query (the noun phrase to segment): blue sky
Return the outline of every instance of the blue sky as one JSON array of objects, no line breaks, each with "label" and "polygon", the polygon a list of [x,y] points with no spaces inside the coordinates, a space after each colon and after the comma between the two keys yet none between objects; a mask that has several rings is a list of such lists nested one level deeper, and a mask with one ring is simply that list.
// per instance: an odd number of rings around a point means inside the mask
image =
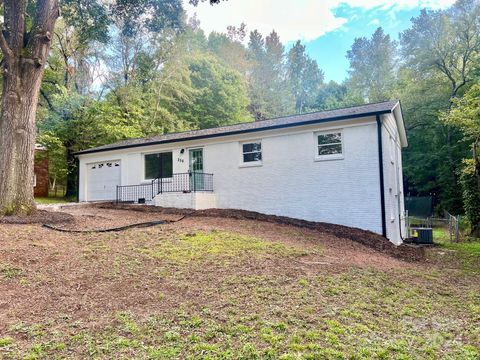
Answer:
[{"label": "blue sky", "polygon": [[375,30],[380,26],[395,40],[398,40],[398,34],[409,27],[411,18],[419,14],[420,8],[408,9],[403,9],[392,13],[390,9],[384,9],[378,8],[370,10],[366,10],[359,8],[353,8],[346,6],[341,6],[336,12],[339,16],[344,17],[349,19],[348,23],[337,29],[306,43],[307,51],[311,57],[315,58],[325,73],[326,80],[342,81],[347,75],[349,65],[346,55],[356,37],[370,37]]},{"label": "blue sky", "polygon": [[205,2],[196,7],[188,5],[188,0],[183,1],[188,14],[191,16],[195,13],[200,21],[200,25],[207,34],[211,31],[225,32],[228,25],[238,25],[244,21],[247,25],[248,30],[257,29],[266,36],[274,28],[279,34],[282,41],[289,46],[296,40],[300,40],[307,45],[307,51],[318,63],[325,73],[326,80],[342,81],[348,74],[348,62],[345,56],[347,51],[351,46],[355,38],[363,36],[369,37],[380,26],[397,41],[399,32],[409,27],[410,19],[418,14],[420,10],[425,7],[433,9],[445,8],[451,5],[455,0],[300,0],[230,0],[222,2],[218,5],[212,6]]}]

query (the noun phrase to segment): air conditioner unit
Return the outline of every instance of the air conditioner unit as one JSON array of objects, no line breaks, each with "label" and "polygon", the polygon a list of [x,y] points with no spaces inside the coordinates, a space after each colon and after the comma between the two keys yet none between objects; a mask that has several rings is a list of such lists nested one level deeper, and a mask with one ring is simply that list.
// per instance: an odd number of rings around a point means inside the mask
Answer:
[{"label": "air conditioner unit", "polygon": [[410,232],[409,236],[415,243],[422,244],[433,244],[433,229],[431,228],[411,227],[413,228],[410,228]]}]

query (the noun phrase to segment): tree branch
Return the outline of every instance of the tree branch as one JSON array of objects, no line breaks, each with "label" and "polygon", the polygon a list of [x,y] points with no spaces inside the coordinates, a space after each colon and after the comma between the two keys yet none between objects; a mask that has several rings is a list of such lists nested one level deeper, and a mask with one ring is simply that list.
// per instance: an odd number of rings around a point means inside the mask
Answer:
[{"label": "tree branch", "polygon": [[[13,52],[10,48],[7,42],[3,33],[3,24],[4,23],[0,24],[0,48],[6,59],[11,58],[13,57]],[[0,0],[0,7],[4,5],[4,0]]]},{"label": "tree branch", "polygon": [[426,123],[416,123],[418,124],[414,124],[406,128],[407,131],[409,131],[419,127],[429,126],[432,124]]},{"label": "tree branch", "polygon": [[36,13],[30,36],[26,45],[26,48],[30,54],[30,57],[38,59],[40,60],[36,62],[37,66],[39,63],[44,64],[46,59],[52,38],[52,34],[54,31],[55,22],[59,15],[59,5],[58,0],[37,0]]},{"label": "tree branch", "polygon": [[11,60],[14,56],[14,54],[10,47],[9,46],[5,38],[3,31],[3,23],[0,27],[0,48],[2,52],[7,60]]},{"label": "tree branch", "polygon": [[14,57],[19,57],[21,54],[24,46],[26,21],[25,20],[25,16],[27,5],[27,0],[4,0],[4,17],[3,21],[4,25],[3,34],[9,47],[12,52]]},{"label": "tree branch", "polygon": [[61,113],[55,109],[52,102],[43,89],[40,89],[40,93],[46,102],[50,110],[60,115],[61,115]]}]

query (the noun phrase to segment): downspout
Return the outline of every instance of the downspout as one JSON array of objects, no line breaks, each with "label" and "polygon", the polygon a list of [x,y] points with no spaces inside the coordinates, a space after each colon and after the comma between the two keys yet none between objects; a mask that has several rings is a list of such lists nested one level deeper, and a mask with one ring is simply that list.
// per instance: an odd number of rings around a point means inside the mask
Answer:
[{"label": "downspout", "polygon": [[377,130],[378,143],[379,165],[379,169],[380,191],[381,209],[382,231],[382,236],[386,238],[387,237],[386,228],[385,200],[384,183],[384,178],[383,155],[382,132],[382,123],[380,115],[376,114]]},{"label": "downspout", "polygon": [[80,182],[80,164],[79,159],[77,156],[75,161],[76,165],[76,201],[78,204],[79,200]]}]

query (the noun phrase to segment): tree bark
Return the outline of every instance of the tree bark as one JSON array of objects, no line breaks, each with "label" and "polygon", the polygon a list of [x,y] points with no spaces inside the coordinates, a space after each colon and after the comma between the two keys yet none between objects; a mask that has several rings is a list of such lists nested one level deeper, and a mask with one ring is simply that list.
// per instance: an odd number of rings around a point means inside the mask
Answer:
[{"label": "tree bark", "polygon": [[31,29],[28,33],[25,28],[25,18],[26,0],[4,0],[4,29],[0,33],[0,47],[4,56],[3,67],[3,90],[1,102],[2,108],[0,116],[0,216],[6,214],[28,214],[35,210],[35,204],[33,195],[34,167],[34,151],[36,135],[35,119],[41,83],[44,71],[44,67],[50,46],[54,25],[59,14],[58,5],[58,0],[38,0],[36,12]]},{"label": "tree bark", "polygon": [[41,73],[29,71],[26,78],[21,63],[18,59],[14,62],[10,62],[7,73],[4,77],[2,104],[2,113],[0,119],[0,162],[2,169],[0,177],[0,213],[30,213],[33,208],[33,170],[35,139],[35,115],[38,99],[38,93],[41,81]]}]

